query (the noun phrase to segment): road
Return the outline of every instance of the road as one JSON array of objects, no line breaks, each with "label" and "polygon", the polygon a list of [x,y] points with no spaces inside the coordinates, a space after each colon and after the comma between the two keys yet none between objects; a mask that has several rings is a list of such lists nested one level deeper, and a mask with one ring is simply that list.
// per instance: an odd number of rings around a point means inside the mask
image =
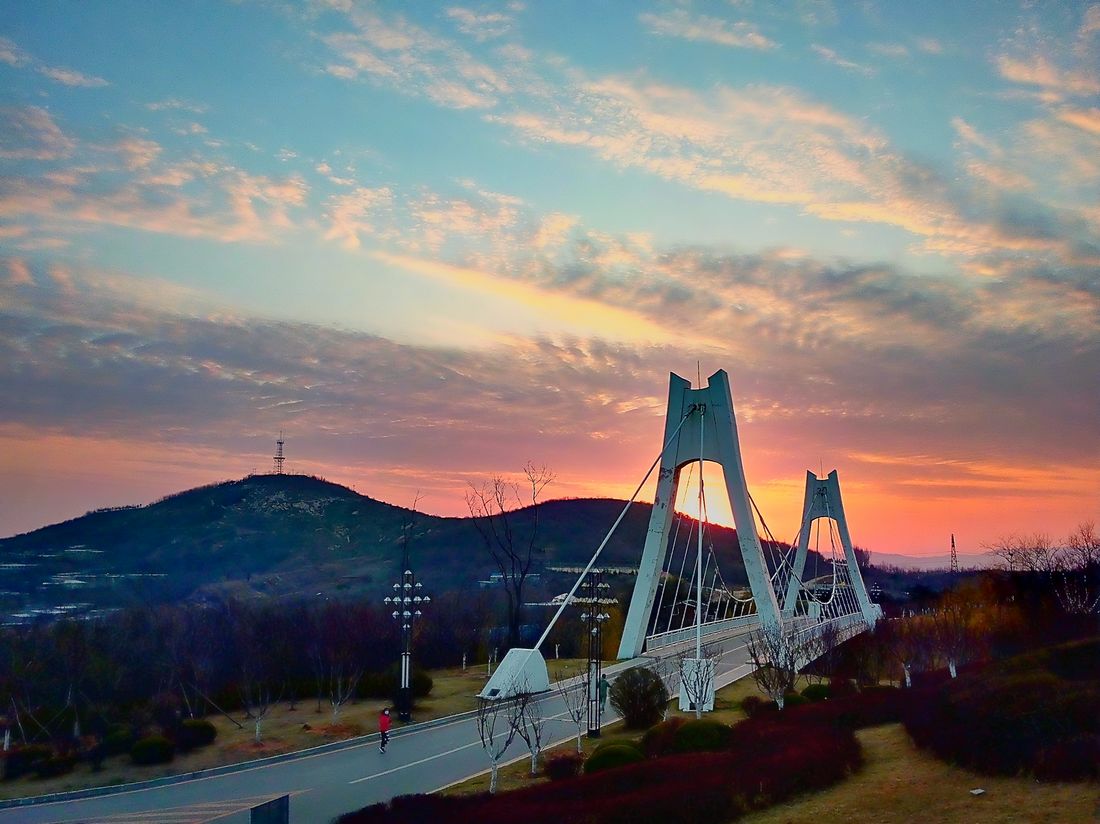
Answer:
[{"label": "road", "polygon": [[[489,761],[481,746],[474,717],[461,717],[432,725],[414,725],[396,732],[386,753],[379,753],[376,734],[340,750],[312,754],[224,774],[163,786],[121,792],[105,796],[0,810],[0,824],[44,824],[55,822],[189,824],[218,820],[219,824],[247,824],[249,807],[288,793],[293,824],[326,822],[338,815],[403,794],[432,792],[488,770]],[[720,688],[749,673],[745,637],[744,632],[713,644],[723,650],[718,664],[716,683]],[[552,691],[543,700],[543,712],[548,718],[548,746],[575,737],[575,727],[566,714],[561,697]],[[517,738],[503,757],[506,762],[527,756],[526,745]],[[637,662],[629,662],[608,668],[610,678]],[[609,706],[603,723],[618,720]]]}]

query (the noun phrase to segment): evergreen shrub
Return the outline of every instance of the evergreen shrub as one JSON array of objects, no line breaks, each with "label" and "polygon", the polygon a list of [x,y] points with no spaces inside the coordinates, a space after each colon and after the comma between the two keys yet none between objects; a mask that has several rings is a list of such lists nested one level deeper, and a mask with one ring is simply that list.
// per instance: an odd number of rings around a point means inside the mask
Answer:
[{"label": "evergreen shrub", "polygon": [[195,719],[189,718],[182,721],[175,733],[175,744],[180,751],[187,751],[213,743],[217,736],[217,727],[207,719]]},{"label": "evergreen shrub", "polygon": [[150,765],[167,763],[173,760],[175,753],[175,746],[168,738],[158,735],[152,735],[139,740],[132,747],[130,754],[134,763],[140,765]]},{"label": "evergreen shrub", "polygon": [[697,752],[714,752],[729,748],[731,728],[720,722],[707,719],[691,719],[682,724],[675,732],[671,750],[678,753]]},{"label": "evergreen shrub", "polygon": [[635,745],[623,742],[617,742],[599,745],[584,763],[584,774],[590,774],[605,770],[612,769],[641,761],[645,759],[643,752]]},{"label": "evergreen shrub", "polygon": [[609,692],[610,703],[622,716],[627,727],[633,729],[646,729],[659,721],[670,698],[668,691],[659,675],[647,667],[636,667],[621,674],[611,685]]}]

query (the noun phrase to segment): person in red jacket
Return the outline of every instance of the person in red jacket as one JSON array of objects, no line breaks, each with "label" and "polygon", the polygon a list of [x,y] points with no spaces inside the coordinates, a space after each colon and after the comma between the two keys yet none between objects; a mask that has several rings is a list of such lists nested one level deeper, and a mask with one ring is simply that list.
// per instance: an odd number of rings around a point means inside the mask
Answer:
[{"label": "person in red jacket", "polygon": [[380,747],[380,752],[385,753],[387,745],[389,741],[389,734],[391,723],[390,708],[383,709],[379,717]]}]

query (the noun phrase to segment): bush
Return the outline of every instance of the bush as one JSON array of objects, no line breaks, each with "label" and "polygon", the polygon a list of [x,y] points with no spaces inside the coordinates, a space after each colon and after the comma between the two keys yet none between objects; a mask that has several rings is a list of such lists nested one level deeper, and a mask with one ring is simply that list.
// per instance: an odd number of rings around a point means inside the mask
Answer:
[{"label": "bush", "polygon": [[730,738],[730,727],[720,722],[706,719],[693,719],[685,722],[675,731],[672,749],[676,753],[697,752],[711,752],[723,750],[729,746]]},{"label": "bush", "polygon": [[612,769],[645,760],[644,753],[632,744],[616,742],[600,745],[584,763],[584,774],[591,774],[603,770]]},{"label": "bush", "polygon": [[552,781],[558,781],[573,777],[579,773],[584,760],[583,755],[575,752],[566,752],[552,756],[546,760],[543,769],[545,775]]},{"label": "bush", "polygon": [[670,752],[676,732],[686,721],[684,717],[674,716],[649,728],[641,738],[640,747],[645,755],[649,758],[659,757]]},{"label": "bush", "polygon": [[829,682],[830,698],[841,698],[851,696],[856,694],[856,688],[852,681],[846,678],[836,677],[832,677]]},{"label": "bush", "polygon": [[756,695],[750,695],[743,699],[740,706],[742,710],[749,718],[753,718],[763,713],[777,710],[779,705],[774,701],[767,701],[761,697]]},{"label": "bush", "polygon": [[47,778],[54,777],[66,774],[72,771],[76,762],[76,756],[71,754],[63,755],[59,754],[37,761],[34,766],[34,771],[38,778]]},{"label": "bush", "polygon": [[1092,734],[1082,734],[1043,748],[1037,754],[1034,769],[1035,777],[1043,781],[1075,781],[1093,779],[1100,777],[1100,735]]},{"label": "bush", "polygon": [[612,684],[609,691],[610,704],[621,714],[627,727],[634,729],[642,729],[650,727],[659,721],[670,698],[668,691],[660,677],[652,670],[646,667],[636,667],[628,670],[620,675]]},{"label": "bush", "polygon": [[792,709],[809,703],[808,699],[796,692],[790,691],[784,694],[784,709]]},{"label": "bush", "polygon": [[929,749],[939,757],[982,772],[1011,775],[1030,770],[1041,780],[1073,780],[1097,774],[1095,740],[1100,734],[1100,680],[1087,677],[1097,665],[1088,656],[1098,648],[1096,640],[1066,644],[1022,655],[991,667],[926,690],[926,700],[908,703],[905,715],[905,727],[917,745]]},{"label": "bush", "polygon": [[135,740],[133,733],[129,727],[120,725],[110,729],[104,737],[102,743],[104,755],[108,757],[130,752]]},{"label": "bush", "polygon": [[170,762],[175,756],[175,747],[171,741],[164,736],[152,735],[137,741],[133,746],[130,753],[133,763],[141,765],[150,765]]},{"label": "bush", "polygon": [[175,734],[175,744],[182,751],[186,751],[211,744],[216,739],[217,729],[214,724],[207,720],[190,718],[182,721]]},{"label": "bush", "polygon": [[12,780],[18,778],[25,774],[35,771],[39,763],[55,756],[53,748],[47,745],[35,744],[29,744],[20,747],[16,747],[8,751],[4,760],[4,780]]},{"label": "bush", "polygon": [[829,685],[821,683],[807,685],[802,691],[801,695],[810,702],[817,702],[829,699],[831,690]]}]

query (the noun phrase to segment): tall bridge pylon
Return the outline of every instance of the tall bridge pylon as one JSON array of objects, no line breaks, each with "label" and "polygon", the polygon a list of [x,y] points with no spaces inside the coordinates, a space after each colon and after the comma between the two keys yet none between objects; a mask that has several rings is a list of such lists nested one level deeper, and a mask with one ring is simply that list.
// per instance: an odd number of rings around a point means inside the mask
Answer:
[{"label": "tall bridge pylon", "polygon": [[830,519],[835,522],[843,550],[849,578],[849,585],[854,596],[859,610],[868,626],[873,627],[882,610],[871,602],[860,572],[850,535],[841,496],[838,474],[834,469],[824,478],[817,477],[812,471],[807,471],[804,506],[794,559],[788,572],[785,596],[782,603],[782,614],[785,619],[794,616],[806,562],[811,530],[815,521],[822,518]]},{"label": "tall bridge pylon", "polygon": [[642,652],[660,577],[664,564],[683,467],[693,462],[710,461],[721,465],[727,494],[735,520],[742,559],[761,623],[780,626],[781,610],[772,585],[752,510],[744,472],[728,375],[723,369],[709,376],[707,386],[692,390],[690,381],[671,373],[664,439],[666,445],[661,457],[656,492],[646,539],[618,653],[620,659],[637,657]]}]

